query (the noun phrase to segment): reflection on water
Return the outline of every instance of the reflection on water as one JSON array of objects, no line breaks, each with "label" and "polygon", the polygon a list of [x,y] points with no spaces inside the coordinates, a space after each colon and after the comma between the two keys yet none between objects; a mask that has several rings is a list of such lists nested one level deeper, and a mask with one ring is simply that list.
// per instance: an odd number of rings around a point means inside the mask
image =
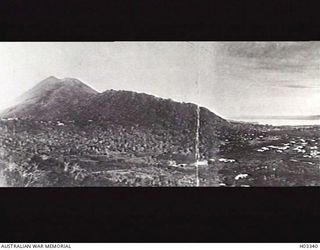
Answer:
[{"label": "reflection on water", "polygon": [[320,125],[320,120],[300,119],[302,120],[296,119],[259,119],[251,118],[253,119],[247,118],[243,118],[245,119],[237,120],[240,121],[253,123],[260,124],[265,124],[277,126],[289,125],[293,126],[306,125]]}]

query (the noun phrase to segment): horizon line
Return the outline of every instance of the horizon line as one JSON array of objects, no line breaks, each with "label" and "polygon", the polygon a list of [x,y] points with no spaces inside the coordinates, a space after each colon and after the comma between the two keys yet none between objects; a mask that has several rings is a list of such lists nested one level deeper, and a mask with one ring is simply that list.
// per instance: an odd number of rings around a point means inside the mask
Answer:
[{"label": "horizon line", "polygon": [[282,119],[291,120],[320,120],[320,115],[292,115],[288,116],[284,115],[255,115],[253,116],[238,116],[228,117],[228,119],[258,119],[277,120]]}]

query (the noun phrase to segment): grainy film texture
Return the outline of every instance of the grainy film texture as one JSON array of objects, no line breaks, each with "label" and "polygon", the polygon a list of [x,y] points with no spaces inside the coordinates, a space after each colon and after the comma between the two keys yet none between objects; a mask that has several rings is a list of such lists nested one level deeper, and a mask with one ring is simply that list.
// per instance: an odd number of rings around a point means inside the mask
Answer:
[{"label": "grainy film texture", "polygon": [[319,142],[320,122],[320,68],[320,42],[98,42],[81,42],[67,43],[57,42],[35,43],[0,43],[0,109],[0,187],[63,187],[84,186],[119,187],[205,186],[226,187],[283,186],[320,186]]}]

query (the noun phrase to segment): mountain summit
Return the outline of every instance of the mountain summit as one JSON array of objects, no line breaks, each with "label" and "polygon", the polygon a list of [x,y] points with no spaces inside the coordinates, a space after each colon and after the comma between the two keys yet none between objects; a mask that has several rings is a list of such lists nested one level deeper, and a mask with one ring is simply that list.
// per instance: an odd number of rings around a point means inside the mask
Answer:
[{"label": "mountain summit", "polygon": [[70,78],[59,79],[53,76],[50,76],[39,83],[21,96],[17,98],[17,105],[7,109],[0,115],[4,118],[13,117],[35,119],[39,120],[43,119],[45,120],[56,119],[67,119],[72,111],[72,113],[90,97],[98,93],[98,92],[76,79]]},{"label": "mountain summit", "polygon": [[85,84],[78,80],[73,78],[69,78],[59,79],[53,76],[50,76],[39,83],[21,96],[17,99],[21,102],[29,100],[34,99],[42,98],[49,95],[52,97],[63,91],[69,91],[71,90],[76,92],[72,94],[96,94],[97,92]]}]

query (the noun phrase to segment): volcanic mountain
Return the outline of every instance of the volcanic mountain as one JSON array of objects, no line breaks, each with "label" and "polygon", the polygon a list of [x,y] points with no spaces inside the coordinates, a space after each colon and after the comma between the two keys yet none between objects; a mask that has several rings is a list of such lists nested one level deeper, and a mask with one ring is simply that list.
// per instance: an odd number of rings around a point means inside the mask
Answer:
[{"label": "volcanic mountain", "polygon": [[[3,118],[15,117],[20,118],[26,118],[36,120],[74,120],[78,124],[85,124],[91,120],[103,125],[109,124],[120,125],[131,125],[156,129],[165,129],[184,130],[182,129],[192,130],[195,128],[197,116],[197,108],[196,104],[175,102],[169,99],[163,99],[147,94],[128,91],[122,91],[108,90],[102,93],[99,93],[77,79],[69,78],[59,79],[54,77],[50,77],[42,81],[19,98],[20,102],[15,106],[4,111],[1,116]],[[201,107],[200,114],[201,125],[209,131],[216,130],[221,126],[225,126],[228,122],[206,109]]]},{"label": "volcanic mountain", "polygon": [[0,114],[2,118],[16,117],[21,118],[25,118],[39,120],[46,120],[69,119],[71,115],[78,112],[79,107],[91,97],[99,92],[97,92],[77,79],[69,78],[59,79],[55,77],[51,76],[40,82],[34,87],[19,97],[17,99],[17,105],[7,109]]}]

